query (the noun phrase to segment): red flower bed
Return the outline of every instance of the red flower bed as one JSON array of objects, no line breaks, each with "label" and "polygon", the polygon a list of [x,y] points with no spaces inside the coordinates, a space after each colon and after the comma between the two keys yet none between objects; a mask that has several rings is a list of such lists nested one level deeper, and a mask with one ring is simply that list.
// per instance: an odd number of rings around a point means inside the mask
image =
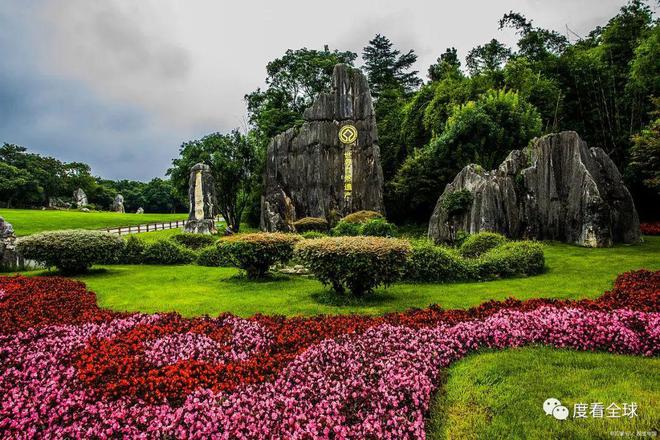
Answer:
[{"label": "red flower bed", "polygon": [[[432,327],[441,323],[454,324],[465,321],[486,318],[504,309],[526,311],[549,305],[556,307],[578,307],[597,310],[627,309],[648,312],[658,311],[660,300],[660,273],[643,270],[619,275],[613,289],[596,300],[560,300],[546,299],[489,301],[470,309],[444,310],[437,306],[388,314],[378,317],[358,315],[304,317],[289,318],[278,316],[256,315],[251,319],[265,328],[274,336],[268,349],[248,359],[239,359],[221,363],[184,359],[169,365],[153,365],[144,359],[144,346],[146,342],[171,334],[190,333],[204,335],[219,343],[218,350],[228,350],[228,342],[232,339],[230,326],[218,326],[216,321],[201,318],[189,320],[175,314],[164,315],[156,324],[138,326],[111,339],[101,340],[92,339],[85,350],[80,353],[75,363],[80,380],[115,397],[131,395],[151,401],[157,401],[168,398],[176,402],[200,387],[216,391],[233,389],[240,385],[272,380],[288,363],[311,345],[346,334],[363,332],[372,327],[383,324],[401,325],[412,328]],[[22,330],[56,324],[98,323],[126,315],[98,308],[94,292],[87,291],[83,283],[56,277],[29,278],[23,277],[3,277],[0,282],[3,294],[0,298],[0,333],[10,334]]]},{"label": "red flower bed", "polygon": [[660,235],[660,222],[654,222],[652,223],[642,223],[641,222],[640,227],[642,234],[647,235]]},{"label": "red flower bed", "polygon": [[444,310],[437,306],[374,317],[357,315],[290,318],[258,315],[246,320],[226,314],[216,318],[186,319],[177,314],[150,315],[117,313],[97,308],[94,295],[80,283],[60,278],[0,277],[0,437],[51,438],[119,437],[130,438],[329,438],[332,432],[338,438],[421,438],[424,434],[424,416],[439,381],[439,369],[480,347],[501,348],[540,343],[560,347],[654,356],[660,351],[660,272],[641,271],[619,275],[612,290],[595,300],[555,300],[549,299],[490,301],[467,310]]}]

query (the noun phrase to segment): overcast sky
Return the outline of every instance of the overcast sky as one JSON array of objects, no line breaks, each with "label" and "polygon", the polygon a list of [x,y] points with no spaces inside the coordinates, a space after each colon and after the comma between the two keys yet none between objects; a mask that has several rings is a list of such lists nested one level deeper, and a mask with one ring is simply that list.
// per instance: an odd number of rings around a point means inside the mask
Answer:
[{"label": "overcast sky", "polygon": [[82,161],[91,164],[94,173],[107,178],[147,180],[163,175],[182,142],[208,133],[246,127],[245,94],[263,85],[266,63],[292,48],[322,49],[325,43],[332,49],[350,50],[358,53],[377,32],[385,35],[403,52],[413,48],[419,56],[417,66],[421,76],[446,47],[455,46],[463,59],[470,48],[495,38],[512,45],[516,37],[509,31],[498,31],[498,19],[509,10],[521,11],[537,25],[566,33],[566,26],[582,36],[614,15],[622,4],[622,0],[542,0],[382,1],[346,0],[325,1],[281,0],[277,1],[167,0],[0,0],[0,142],[16,143],[66,161]]}]

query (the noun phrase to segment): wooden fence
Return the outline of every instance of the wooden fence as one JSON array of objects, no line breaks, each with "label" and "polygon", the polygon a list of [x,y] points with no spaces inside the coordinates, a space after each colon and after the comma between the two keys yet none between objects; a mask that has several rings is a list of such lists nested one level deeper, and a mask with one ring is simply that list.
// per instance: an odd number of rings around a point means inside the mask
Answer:
[{"label": "wooden fence", "polygon": [[165,230],[179,228],[184,227],[188,220],[178,220],[169,222],[155,223],[142,225],[130,226],[111,228],[106,228],[105,230],[110,233],[114,233],[120,235],[154,231],[161,230]]}]

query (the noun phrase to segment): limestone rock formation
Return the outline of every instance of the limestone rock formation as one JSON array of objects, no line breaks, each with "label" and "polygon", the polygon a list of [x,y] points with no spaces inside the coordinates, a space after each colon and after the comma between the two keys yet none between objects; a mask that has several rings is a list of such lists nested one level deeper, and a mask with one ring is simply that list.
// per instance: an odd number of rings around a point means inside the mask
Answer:
[{"label": "limestone rock formation", "polygon": [[[371,210],[384,212],[383,199],[383,181],[374,110],[367,80],[363,74],[344,65],[336,65],[333,72],[331,93],[321,93],[303,115],[304,122],[301,127],[292,128],[272,139],[268,147],[264,186],[265,190],[261,205],[261,228],[268,231],[293,231],[293,221],[305,217],[329,218],[360,210]],[[352,124],[357,130],[357,138],[352,144],[344,145],[339,139],[340,128]]]},{"label": "limestone rock formation", "polygon": [[144,209],[141,207],[139,207],[136,212],[136,214],[144,214]]},{"label": "limestone rock formation", "polygon": [[[437,242],[452,241],[459,230],[475,233],[484,230],[500,232],[510,237],[560,241],[590,247],[605,247],[617,243],[634,243],[640,241],[639,219],[631,196],[613,162],[601,148],[590,148],[573,130],[536,138],[529,147],[523,150],[514,150],[496,170],[486,172],[474,164],[466,166],[446,188],[438,201],[430,221],[428,235]],[[471,205],[462,211],[451,213],[451,200],[458,191],[470,191],[472,198]]]},{"label": "limestone rock formation", "polygon": [[215,225],[215,217],[217,205],[214,180],[209,166],[202,163],[198,163],[191,168],[189,183],[189,194],[190,208],[189,217],[185,227],[185,231],[194,233],[209,234],[217,232]]},{"label": "limestone rock formation", "polygon": [[17,253],[15,249],[16,237],[12,225],[5,221],[3,217],[0,217],[0,271],[4,271],[21,270],[23,267],[23,260]]},{"label": "limestone rock formation", "polygon": [[73,201],[76,207],[80,209],[88,205],[88,199],[86,194],[82,188],[77,188],[73,193]]},{"label": "limestone rock formation", "polygon": [[120,194],[118,194],[114,199],[112,206],[112,211],[120,213],[124,213],[125,212],[124,203],[124,197]]}]

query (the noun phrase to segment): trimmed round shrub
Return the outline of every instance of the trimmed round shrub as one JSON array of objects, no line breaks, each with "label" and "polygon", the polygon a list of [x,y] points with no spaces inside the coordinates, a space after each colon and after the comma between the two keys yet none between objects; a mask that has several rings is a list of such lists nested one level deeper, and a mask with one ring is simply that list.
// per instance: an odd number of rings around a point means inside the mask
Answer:
[{"label": "trimmed round shrub", "polygon": [[405,279],[420,282],[448,282],[473,279],[475,275],[471,264],[459,255],[455,249],[436,245],[430,242],[426,242],[414,245],[410,256],[406,265]]},{"label": "trimmed round shrub", "polygon": [[146,247],[146,245],[143,240],[134,235],[129,235],[125,240],[124,248],[121,256],[119,262],[123,264],[139,264],[143,263],[144,259],[144,254]]},{"label": "trimmed round shrub", "polygon": [[228,267],[232,266],[232,262],[225,253],[224,254],[218,246],[212,245],[200,250],[197,259],[197,264],[201,266],[214,267]]},{"label": "trimmed round shrub", "polygon": [[477,257],[494,248],[508,241],[502,234],[491,232],[481,232],[479,233],[470,235],[463,241],[460,247],[460,252],[462,256],[470,258]]},{"label": "trimmed round shrub", "polygon": [[49,267],[56,267],[61,271],[68,274],[81,273],[87,271],[93,264],[112,263],[118,260],[124,248],[124,240],[117,235],[101,231],[81,230],[58,231],[44,232],[20,238],[17,242],[17,252],[25,258],[40,262]]},{"label": "trimmed round shrub", "polygon": [[542,244],[529,241],[514,241],[505,243],[484,253],[477,261],[477,268],[479,275],[483,278],[489,278],[497,276],[502,277],[506,277],[520,275],[534,275],[542,273],[545,267],[545,262]]},{"label": "trimmed round shrub", "polygon": [[315,240],[303,240],[297,244],[295,254],[297,259],[319,279],[323,284],[332,286],[334,291],[341,294],[347,289],[355,296],[361,296],[371,291],[379,285],[389,285],[401,278],[410,252],[410,246],[407,241],[398,239],[375,237],[328,237]]},{"label": "trimmed round shrub", "polygon": [[380,212],[366,210],[362,210],[350,214],[342,218],[340,222],[353,223],[363,223],[371,219],[378,218],[383,218],[383,216]]},{"label": "trimmed round shrub", "polygon": [[301,234],[301,236],[305,239],[313,239],[326,237],[327,235],[320,232],[313,231],[309,231]]},{"label": "trimmed round shrub", "polygon": [[397,229],[395,225],[386,221],[385,219],[381,218],[375,218],[369,220],[362,224],[360,229],[361,235],[369,236],[392,237],[397,234]]},{"label": "trimmed round shrub", "polygon": [[188,264],[194,261],[196,256],[195,252],[170,240],[160,240],[148,245],[147,246],[143,254],[143,262],[149,264],[171,265],[180,264]]},{"label": "trimmed round shrub", "polygon": [[292,258],[294,245],[301,237],[295,234],[273,233],[251,233],[247,234],[237,234],[221,238],[217,245],[221,252],[227,255],[233,266],[243,269],[250,279],[263,278],[271,266],[277,263],[285,263]]},{"label": "trimmed round shrub", "polygon": [[329,227],[328,222],[325,218],[309,217],[305,217],[294,222],[293,225],[298,233],[302,233],[311,231],[322,232],[326,232]]},{"label": "trimmed round shrub", "polygon": [[355,223],[347,222],[343,221],[338,222],[336,226],[332,230],[332,235],[337,236],[356,236],[361,234],[361,223]]},{"label": "trimmed round shrub", "polygon": [[206,234],[188,233],[182,233],[173,236],[172,239],[178,243],[190,249],[196,250],[204,248],[214,244],[217,239],[215,236]]}]

